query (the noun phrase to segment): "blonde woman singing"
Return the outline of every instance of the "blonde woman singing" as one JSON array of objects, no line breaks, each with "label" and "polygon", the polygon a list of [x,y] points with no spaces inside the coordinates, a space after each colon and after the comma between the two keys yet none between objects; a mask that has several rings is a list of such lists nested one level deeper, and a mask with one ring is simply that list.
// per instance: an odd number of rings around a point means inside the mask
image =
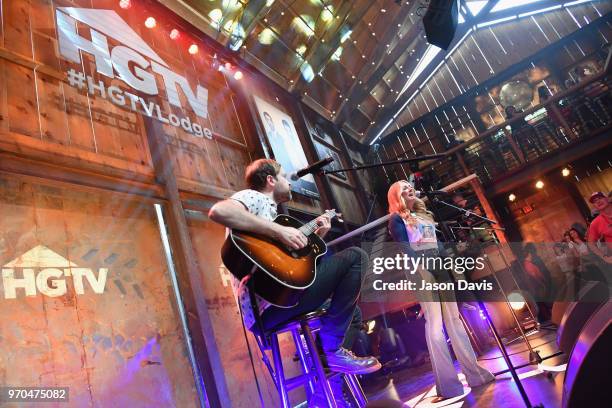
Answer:
[{"label": "blonde woman singing", "polygon": [[[443,328],[445,328],[470,387],[479,386],[494,380],[494,375],[479,365],[460,317],[453,291],[438,292],[418,290],[417,295],[426,320],[426,339],[435,379],[438,396],[434,402],[464,394],[463,387],[455,370],[447,344]],[[407,181],[397,181],[388,190],[389,213],[392,215],[389,221],[389,231],[394,241],[409,244],[404,250],[412,256],[436,257],[440,255],[435,232],[435,224],[432,213],[428,211],[423,201],[417,198],[415,188]],[[431,271],[420,269],[419,272],[423,280],[430,282],[437,281],[432,272],[437,275],[438,281],[449,281],[448,273],[441,271]]]}]

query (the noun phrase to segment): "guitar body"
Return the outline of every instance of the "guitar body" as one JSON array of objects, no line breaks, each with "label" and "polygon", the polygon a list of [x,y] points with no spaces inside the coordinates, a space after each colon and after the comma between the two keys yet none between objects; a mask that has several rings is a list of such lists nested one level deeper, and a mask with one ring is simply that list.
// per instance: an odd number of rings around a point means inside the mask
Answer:
[{"label": "guitar body", "polygon": [[[316,275],[316,259],[327,251],[324,241],[315,234],[308,235],[308,245],[300,250],[289,249],[279,242],[265,236],[244,231],[232,230],[222,248],[221,256],[224,264],[233,275],[240,279],[248,275],[255,268],[253,279],[255,293],[268,302],[276,306],[288,308],[297,305],[303,291],[314,282]],[[300,228],[302,224],[296,219],[287,215],[278,215],[274,222],[284,226]]]}]

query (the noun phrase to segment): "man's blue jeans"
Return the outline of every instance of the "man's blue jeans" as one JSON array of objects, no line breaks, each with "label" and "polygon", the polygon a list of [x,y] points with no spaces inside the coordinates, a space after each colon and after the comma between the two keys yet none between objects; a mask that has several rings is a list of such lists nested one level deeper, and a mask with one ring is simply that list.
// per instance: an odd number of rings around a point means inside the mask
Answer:
[{"label": "man's blue jeans", "polygon": [[327,299],[331,297],[327,312],[321,319],[322,326],[319,334],[324,352],[332,352],[337,350],[343,342],[346,331],[352,321],[363,279],[368,262],[368,255],[358,247],[351,247],[335,254],[321,259],[317,266],[317,272],[315,281],[304,293],[298,305],[291,308],[282,308],[271,306],[266,309],[261,317],[265,331],[297,316],[317,310]]}]

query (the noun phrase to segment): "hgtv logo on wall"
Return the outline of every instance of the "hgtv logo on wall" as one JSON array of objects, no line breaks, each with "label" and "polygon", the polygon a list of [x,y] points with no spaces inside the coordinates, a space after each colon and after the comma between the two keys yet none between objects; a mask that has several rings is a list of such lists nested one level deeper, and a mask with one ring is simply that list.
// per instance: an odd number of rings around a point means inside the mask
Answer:
[{"label": "hgtv logo on wall", "polygon": [[72,279],[75,295],[82,295],[89,292],[99,294],[104,292],[108,272],[108,268],[99,268],[96,272],[89,268],[80,267],[72,262],[43,245],[39,245],[11,261],[2,267],[2,290],[5,299],[14,299],[26,296],[35,296],[39,293],[44,296],[53,297],[64,296],[67,292],[67,279]]},{"label": "hgtv logo on wall", "polygon": [[[115,11],[67,7],[59,7],[56,11],[59,47],[60,54],[69,61],[82,66],[81,52],[94,56],[97,73],[111,79],[118,78],[138,93],[155,96],[160,94],[154,73],[160,77],[164,85],[167,101],[174,106],[184,110],[179,94],[179,90],[183,94],[194,113],[201,119],[208,119],[208,89],[197,84],[194,92],[186,78],[170,70],[168,65]],[[91,95],[98,95],[117,105],[145,115],[166,124],[181,128],[198,137],[206,137],[212,140],[212,131],[194,122],[186,115],[180,116],[170,112],[164,112],[159,104],[145,100],[142,96],[124,90],[114,85],[108,86],[101,80],[97,80],[72,67],[67,73],[67,79],[70,86],[86,91]],[[90,27],[90,39],[82,36],[77,28],[77,21]],[[108,41],[109,36],[122,44],[111,48]]]}]

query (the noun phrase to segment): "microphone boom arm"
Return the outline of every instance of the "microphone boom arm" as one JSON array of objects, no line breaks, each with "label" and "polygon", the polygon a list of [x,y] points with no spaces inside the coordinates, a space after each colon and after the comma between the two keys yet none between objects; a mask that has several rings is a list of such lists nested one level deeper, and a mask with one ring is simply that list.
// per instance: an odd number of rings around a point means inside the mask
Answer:
[{"label": "microphone boom arm", "polygon": [[447,155],[443,153],[444,154],[427,155],[390,161],[364,165],[334,170],[324,170],[320,173],[325,174],[331,174],[343,172],[360,170],[369,168],[400,164],[410,162],[419,161],[423,161],[441,158]]}]

